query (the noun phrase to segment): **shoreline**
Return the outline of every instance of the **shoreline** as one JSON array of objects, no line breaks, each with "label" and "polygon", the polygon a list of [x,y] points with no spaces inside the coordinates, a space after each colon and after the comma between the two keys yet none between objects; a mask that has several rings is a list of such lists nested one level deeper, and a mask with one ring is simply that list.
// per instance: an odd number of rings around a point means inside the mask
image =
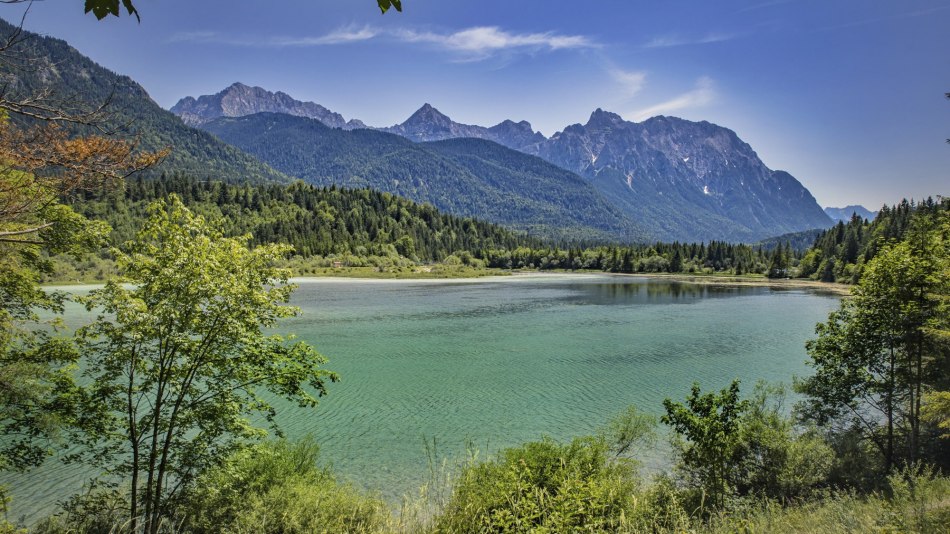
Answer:
[{"label": "shoreline", "polygon": [[[727,275],[701,275],[681,273],[613,273],[598,271],[556,271],[490,270],[476,276],[420,276],[421,273],[413,273],[409,276],[355,276],[343,273],[300,276],[293,276],[288,280],[293,283],[332,282],[364,282],[379,283],[402,282],[427,283],[475,283],[481,281],[513,281],[531,279],[559,277],[565,278],[602,276],[622,278],[641,278],[702,285],[768,287],[778,289],[804,289],[824,291],[842,296],[850,296],[851,286],[846,284],[823,282],[805,279],[771,279],[763,277],[754,277]],[[42,288],[66,290],[72,289],[101,287],[105,282],[68,282],[58,281],[41,284]]]},{"label": "shoreline", "polygon": [[847,284],[824,282],[807,279],[771,279],[764,277],[748,277],[729,275],[699,275],[680,273],[603,273],[609,275],[622,277],[633,276],[697,284],[715,285],[770,287],[788,289],[811,289],[827,291],[844,296],[850,295],[852,286]]},{"label": "shoreline", "polygon": [[460,277],[456,278],[446,277],[363,277],[326,275],[320,276],[295,276],[290,279],[295,282],[334,281],[375,282],[459,282],[468,283],[482,281],[520,280],[553,277],[587,277],[602,276],[624,278],[628,277],[661,280],[704,285],[767,287],[779,289],[807,289],[824,291],[847,297],[851,292],[851,285],[804,279],[771,279],[764,277],[751,277],[727,275],[700,275],[681,273],[613,273],[598,271],[530,271],[514,270],[488,273],[477,277]]}]

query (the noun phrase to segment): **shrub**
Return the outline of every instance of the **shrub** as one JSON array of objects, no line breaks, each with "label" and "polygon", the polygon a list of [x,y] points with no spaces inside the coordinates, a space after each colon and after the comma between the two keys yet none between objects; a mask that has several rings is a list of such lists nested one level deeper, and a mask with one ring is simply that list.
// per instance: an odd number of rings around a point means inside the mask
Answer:
[{"label": "shrub", "polygon": [[180,510],[186,530],[197,533],[229,531],[240,532],[368,532],[377,528],[388,516],[385,506],[379,499],[362,494],[349,485],[338,482],[328,470],[318,466],[319,448],[311,438],[294,443],[283,441],[270,442],[247,448],[232,455],[220,466],[210,469],[197,478],[182,500]]},{"label": "shrub", "polygon": [[609,447],[603,438],[578,438],[566,445],[547,439],[503,451],[498,459],[472,465],[464,469],[443,514],[436,521],[435,532],[568,532],[580,530],[587,532],[613,532],[623,527],[627,517],[634,512],[637,485],[634,464],[627,461],[609,461]]}]

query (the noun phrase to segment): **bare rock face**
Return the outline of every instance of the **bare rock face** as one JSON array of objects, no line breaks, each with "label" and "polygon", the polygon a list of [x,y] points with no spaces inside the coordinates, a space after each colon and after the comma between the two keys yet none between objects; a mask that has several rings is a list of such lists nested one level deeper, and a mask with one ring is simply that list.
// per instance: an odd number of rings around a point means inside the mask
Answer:
[{"label": "bare rock face", "polygon": [[754,150],[732,131],[714,124],[661,116],[638,123],[623,120],[619,115],[599,109],[595,110],[586,124],[571,125],[549,138],[532,130],[530,123],[506,121],[490,128],[456,123],[428,103],[403,123],[384,130],[418,142],[467,137],[485,139],[537,156],[586,178],[637,223],[647,228],[657,239],[697,241],[720,240],[753,242],[766,237],[809,229],[827,227],[832,223],[808,190],[787,172],[771,170],[760,160]]},{"label": "bare rock face", "polygon": [[531,149],[532,153],[589,179],[604,193],[638,221],[643,221],[666,239],[723,239],[733,241],[752,241],[768,236],[828,226],[831,222],[808,190],[787,172],[771,170],[761,161],[753,149],[731,130],[705,121],[693,122],[673,117],[657,116],[638,123],[623,120],[620,116],[597,109],[585,125],[572,125]]},{"label": "bare rock face", "polygon": [[397,134],[417,142],[423,142],[462,138],[474,138],[490,140],[513,149],[519,150],[546,139],[541,133],[535,132],[527,121],[515,122],[508,119],[490,128],[480,126],[457,123],[427,103],[402,123],[388,128],[381,128],[382,131]]},{"label": "bare rock face", "polygon": [[348,130],[367,127],[360,120],[346,121],[343,116],[315,103],[299,101],[282,92],[271,92],[259,87],[252,87],[239,83],[235,83],[215,95],[207,95],[194,98],[189,96],[180,100],[170,111],[181,117],[185,123],[194,126],[199,126],[218,117],[239,117],[261,112],[281,113],[315,119],[330,127],[340,128]]}]

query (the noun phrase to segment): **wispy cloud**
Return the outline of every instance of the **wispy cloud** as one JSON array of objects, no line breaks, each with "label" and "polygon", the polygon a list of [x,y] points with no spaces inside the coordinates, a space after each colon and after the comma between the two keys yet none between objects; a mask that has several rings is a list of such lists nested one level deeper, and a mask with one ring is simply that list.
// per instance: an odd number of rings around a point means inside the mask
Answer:
[{"label": "wispy cloud", "polygon": [[360,28],[342,28],[326,34],[314,36],[290,37],[284,36],[256,38],[252,36],[237,38],[210,31],[182,32],[172,36],[168,41],[246,46],[291,47],[325,46],[350,44],[378,38],[387,38],[406,43],[419,43],[433,45],[441,49],[460,54],[469,60],[485,59],[495,53],[506,51],[526,51],[592,48],[599,46],[586,36],[558,34],[554,32],[522,33],[509,32],[496,26],[473,27],[453,32],[420,31],[412,29],[382,30],[366,26]]},{"label": "wispy cloud", "polygon": [[640,92],[644,86],[646,81],[646,73],[642,71],[627,71],[615,68],[611,68],[608,72],[613,79],[617,82],[620,87],[620,91],[625,98],[629,98]]},{"label": "wispy cloud", "polygon": [[494,53],[509,50],[536,50],[543,49],[552,50],[586,48],[592,48],[598,46],[587,37],[579,35],[563,35],[552,32],[536,33],[512,33],[495,26],[486,26],[482,27],[474,27],[450,33],[441,33],[429,31],[401,30],[393,33],[396,38],[405,42],[431,44],[443,49],[476,57],[486,57]]},{"label": "wispy cloud", "polygon": [[282,36],[277,36],[258,38],[251,36],[237,38],[211,31],[182,32],[174,34],[169,38],[169,42],[184,42],[238,46],[296,47],[321,46],[347,44],[372,39],[378,36],[380,32],[367,26],[362,28],[342,28],[329,33],[317,36],[290,37]]},{"label": "wispy cloud", "polygon": [[713,79],[706,77],[701,77],[697,81],[694,89],[664,102],[642,109],[631,114],[634,120],[639,121],[658,115],[667,114],[684,109],[705,106],[712,102],[716,96]]},{"label": "wispy cloud", "polygon": [[379,31],[368,27],[357,29],[350,28],[344,29],[340,29],[324,35],[313,37],[295,37],[274,38],[269,41],[270,45],[279,47],[284,46],[290,47],[319,46],[345,44],[369,40],[381,35]]},{"label": "wispy cloud", "polygon": [[696,37],[690,37],[679,35],[669,35],[656,37],[642,46],[645,48],[664,48],[693,45],[709,44],[727,41],[734,39],[737,35],[722,33],[711,33],[704,36]]}]

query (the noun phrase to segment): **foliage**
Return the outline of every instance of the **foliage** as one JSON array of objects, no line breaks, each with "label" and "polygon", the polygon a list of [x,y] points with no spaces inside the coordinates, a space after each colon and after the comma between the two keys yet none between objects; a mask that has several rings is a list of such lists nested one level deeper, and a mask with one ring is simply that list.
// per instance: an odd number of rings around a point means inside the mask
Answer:
[{"label": "foliage", "polygon": [[462,472],[444,512],[436,521],[435,532],[564,532],[573,531],[596,532],[614,532],[625,524],[624,517],[633,513],[635,505],[634,492],[638,485],[633,466],[627,462],[609,462],[609,447],[603,439],[579,438],[566,445],[548,439],[527,443],[522,446],[502,451],[497,459],[471,465]]},{"label": "foliage", "polygon": [[833,227],[819,234],[811,248],[801,260],[798,276],[811,278],[829,282],[857,283],[867,263],[884,247],[891,242],[903,240],[914,219],[918,217],[933,217],[950,210],[950,198],[940,198],[936,201],[930,198],[918,203],[905,200],[894,206],[884,206],[873,221],[868,221],[855,215],[847,222],[842,221]]},{"label": "foliage", "polygon": [[336,532],[377,532],[388,516],[387,506],[378,499],[361,494],[349,485],[338,483],[328,469],[318,467],[318,447],[310,438],[292,443],[283,440],[263,443],[237,451],[230,456],[219,466],[210,468],[200,474],[181,499],[178,511],[185,529],[196,534],[226,531],[233,532],[279,532],[283,533]]},{"label": "foliage", "polygon": [[950,319],[947,304],[950,293],[950,280],[944,275],[950,252],[946,246],[949,211],[934,213],[918,212],[905,231],[905,240],[884,245],[867,264],[853,298],[843,301],[840,309],[830,314],[827,322],[816,327],[818,338],[806,344],[815,374],[798,384],[799,390],[808,397],[802,406],[804,415],[821,425],[835,423],[838,430],[851,429],[872,443],[882,458],[885,472],[901,463],[917,461],[926,450],[927,430],[922,427],[921,412],[924,392],[931,388],[945,388],[948,378],[948,338],[940,333],[947,330]]},{"label": "foliage", "polygon": [[108,221],[113,227],[112,241],[121,242],[130,238],[141,223],[147,204],[176,193],[188,207],[218,222],[226,235],[252,234],[251,244],[286,243],[293,246],[296,254],[304,258],[315,256],[331,257],[348,266],[359,266],[367,256],[403,256],[424,262],[439,261],[454,253],[524,245],[540,245],[538,240],[525,237],[484,222],[447,215],[427,204],[418,204],[390,194],[365,189],[353,190],[333,187],[321,188],[299,182],[289,185],[232,185],[215,181],[202,181],[180,175],[156,179],[134,179],[127,181],[124,191],[104,194],[89,193],[74,203],[74,207],[88,217]]},{"label": "foliage", "polygon": [[109,227],[101,222],[87,220],[59,201],[64,197],[109,183],[156,163],[163,154],[137,154],[132,144],[96,136],[70,139],[56,123],[44,123],[28,129],[14,124],[0,104],[0,427],[4,431],[0,440],[0,469],[27,469],[39,464],[50,452],[57,429],[68,416],[68,400],[63,397],[71,388],[70,368],[78,356],[71,347],[55,338],[49,327],[40,327],[40,313],[56,314],[62,310],[64,294],[44,291],[37,286],[41,277],[50,273],[53,265],[44,258],[51,254],[68,254],[76,258],[86,251],[102,246]]},{"label": "foliage", "polygon": [[616,273],[677,273],[710,274],[717,273],[735,275],[763,274],[769,262],[763,249],[746,245],[714,241],[707,243],[660,243],[619,246],[593,246],[585,248],[575,246],[564,249],[557,247],[499,249],[483,252],[488,267],[516,269],[531,268],[542,270],[564,269],[569,270],[593,270]]},{"label": "foliage", "polygon": [[741,419],[749,405],[748,401],[739,399],[739,381],[735,380],[726,388],[717,393],[701,394],[699,383],[694,383],[685,405],[666,399],[663,403],[666,413],[660,420],[675,431],[679,439],[674,442],[682,463],[681,467],[688,485],[702,491],[703,497],[709,499],[712,507],[720,509],[725,505],[726,498],[735,491],[738,481],[738,467],[741,461]]},{"label": "foliage", "polygon": [[140,516],[147,532],[157,529],[179,487],[188,483],[198,471],[213,465],[246,440],[263,436],[265,432],[251,425],[248,416],[257,412],[273,425],[274,410],[258,389],[296,401],[302,406],[316,406],[317,397],[325,393],[325,380],[336,380],[336,375],[318,367],[326,360],[305,343],[286,344],[283,337],[262,332],[298,311],[285,305],[293,288],[287,281],[287,271],[270,266],[290,248],[276,244],[247,249],[248,236],[227,239],[173,196],[166,202],[156,202],[149,208],[149,218],[134,240],[114,252],[122,278],[114,280],[82,299],[88,309],[102,311],[96,322],[80,329],[76,335],[85,359],[85,383],[79,439],[84,445],[87,459],[125,477],[130,485],[130,517],[133,531]]},{"label": "foliage", "polygon": [[946,391],[937,391],[925,395],[923,405],[921,411],[921,417],[926,421],[936,426],[941,432],[941,438],[950,439],[950,392]]},{"label": "foliage", "polygon": [[641,411],[635,406],[631,405],[612,419],[597,433],[598,437],[606,443],[617,459],[623,456],[631,456],[635,448],[640,447],[648,448],[655,442],[655,433],[656,419],[652,416]]},{"label": "foliage", "polygon": [[783,502],[798,501],[809,497],[827,481],[834,459],[834,452],[815,429],[810,428],[800,431],[795,427],[793,419],[786,413],[786,387],[779,385],[769,385],[760,382],[756,385],[746,411],[742,418],[741,437],[741,462],[737,485],[737,494],[745,496],[763,497]]},{"label": "foliage", "polygon": [[769,500],[761,501],[748,510],[725,510],[711,518],[707,525],[700,525],[696,532],[712,534],[752,533],[763,532],[782,534],[788,533],[833,534],[844,532],[898,532],[934,534],[945,532],[950,518],[950,507],[946,498],[950,493],[950,478],[934,476],[933,472],[909,470],[888,478],[888,495],[877,493],[864,496],[851,493],[828,493],[820,498],[788,507]]}]

